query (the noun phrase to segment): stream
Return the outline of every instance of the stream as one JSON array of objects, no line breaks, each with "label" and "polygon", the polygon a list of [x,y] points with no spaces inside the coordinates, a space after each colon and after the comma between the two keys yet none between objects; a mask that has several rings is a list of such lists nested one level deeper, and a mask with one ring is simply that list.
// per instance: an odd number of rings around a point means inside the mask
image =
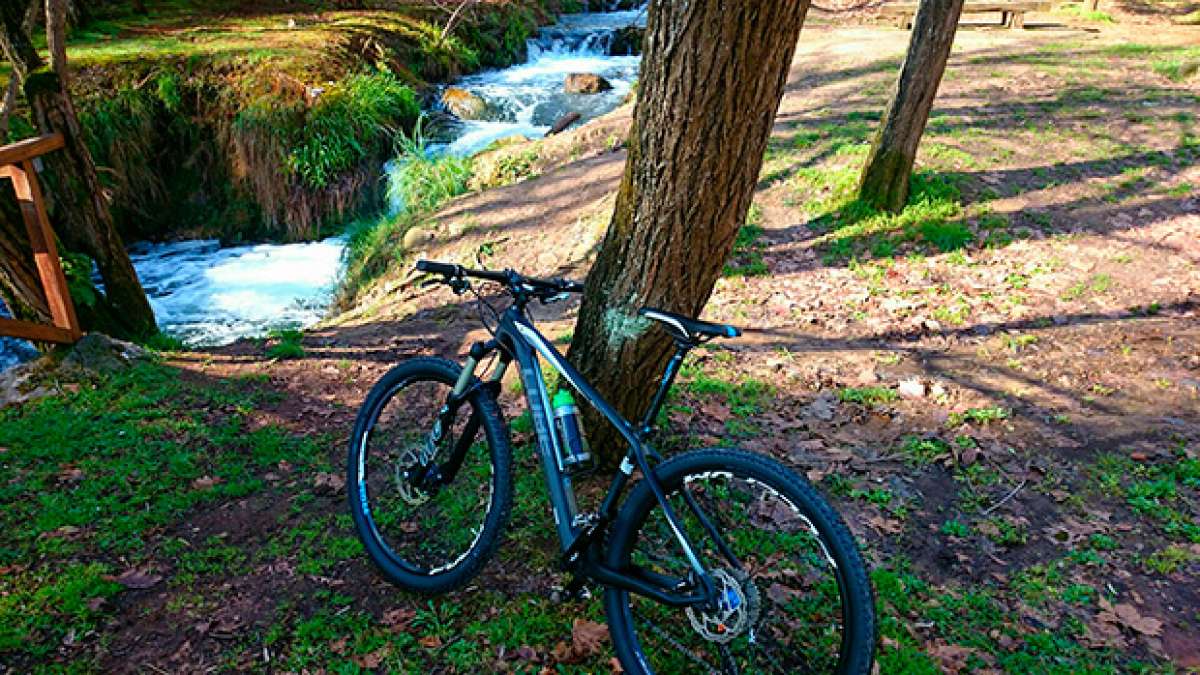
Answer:
[{"label": "stream", "polygon": [[[261,337],[275,329],[310,327],[326,315],[341,271],[345,240],[338,236],[318,242],[221,247],[217,240],[197,240],[155,244],[138,242],[130,247],[130,255],[163,331],[195,347],[221,346],[243,338]],[[613,36],[619,28],[645,22],[644,10],[567,14],[528,41],[528,61],[511,67],[476,73],[448,86],[459,87],[487,101],[490,112],[485,119],[458,121],[437,151],[464,156],[474,154],[499,139],[517,136],[542,137],[563,114],[580,112],[583,122],[613,110],[625,99],[635,82],[641,57],[608,55]],[[570,73],[593,73],[608,79],[613,89],[597,94],[565,94],[564,81]],[[37,355],[29,343],[0,337],[0,371]],[[0,316],[7,315],[0,302]]]}]

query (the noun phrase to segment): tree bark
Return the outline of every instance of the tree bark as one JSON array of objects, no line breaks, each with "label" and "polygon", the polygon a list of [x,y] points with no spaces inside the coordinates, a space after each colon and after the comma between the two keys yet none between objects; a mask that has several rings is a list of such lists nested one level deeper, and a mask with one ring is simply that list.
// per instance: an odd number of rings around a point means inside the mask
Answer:
[{"label": "tree bark", "polygon": [[[21,82],[32,112],[35,126],[43,133],[61,133],[66,147],[43,157],[53,181],[53,199],[56,206],[57,234],[67,248],[88,254],[96,263],[105,285],[104,310],[96,314],[111,317],[115,324],[103,326],[105,330],[124,337],[138,337],[151,334],[157,330],[152,310],[113,222],[90,152],[87,147],[70,97],[58,72],[43,63],[23,26],[25,3],[19,0],[0,0],[1,46],[13,66],[13,75]],[[66,71],[62,13],[64,9],[62,0],[47,0],[47,25],[55,30],[48,37],[56,67]]]},{"label": "tree bark", "polygon": [[[809,0],[764,0],[730,3],[720,0],[653,0],[648,10],[648,25],[643,62],[625,172],[608,232],[590,274],[569,357],[609,402],[630,420],[643,415],[673,346],[664,332],[636,314],[647,305],[695,316],[706,304],[748,212]],[[612,429],[590,409],[587,414],[589,437],[598,456],[610,462],[620,457],[624,447]]]},{"label": "tree bark", "polygon": [[893,212],[902,211],[909,197],[910,178],[918,146],[927,122],[952,47],[964,0],[921,0],[913,24],[909,47],[889,105],[885,111],[860,180],[859,198],[876,208]]}]

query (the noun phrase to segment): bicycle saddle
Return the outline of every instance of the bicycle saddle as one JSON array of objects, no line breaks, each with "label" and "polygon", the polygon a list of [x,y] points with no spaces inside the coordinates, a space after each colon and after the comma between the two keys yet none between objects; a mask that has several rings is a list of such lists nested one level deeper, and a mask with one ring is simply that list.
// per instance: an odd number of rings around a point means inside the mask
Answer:
[{"label": "bicycle saddle", "polygon": [[675,339],[689,343],[698,343],[718,337],[733,338],[741,335],[740,329],[730,325],[706,322],[663,310],[649,307],[643,307],[638,312],[639,316],[660,322]]}]

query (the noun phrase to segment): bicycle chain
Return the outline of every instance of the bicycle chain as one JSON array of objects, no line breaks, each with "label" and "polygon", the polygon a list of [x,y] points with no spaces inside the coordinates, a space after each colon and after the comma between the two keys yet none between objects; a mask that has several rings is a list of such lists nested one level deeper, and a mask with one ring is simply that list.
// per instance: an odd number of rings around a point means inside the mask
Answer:
[{"label": "bicycle chain", "polygon": [[648,628],[653,631],[683,654],[701,666],[708,669],[708,672],[720,672],[712,664],[697,656],[683,644],[674,638],[664,630],[658,627],[643,615],[640,613],[634,612],[635,617],[642,619]]}]

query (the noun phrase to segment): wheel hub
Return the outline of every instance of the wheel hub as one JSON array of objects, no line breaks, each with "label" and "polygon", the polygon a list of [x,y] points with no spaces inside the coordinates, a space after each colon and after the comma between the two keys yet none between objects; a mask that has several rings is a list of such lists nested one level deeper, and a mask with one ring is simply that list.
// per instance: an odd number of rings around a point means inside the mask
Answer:
[{"label": "wheel hub", "polygon": [[754,627],[758,619],[760,606],[758,590],[747,573],[739,570],[717,569],[710,572],[717,591],[717,608],[707,611],[702,611],[695,607],[687,607],[686,612],[693,629],[706,640],[722,644],[730,642]]}]

